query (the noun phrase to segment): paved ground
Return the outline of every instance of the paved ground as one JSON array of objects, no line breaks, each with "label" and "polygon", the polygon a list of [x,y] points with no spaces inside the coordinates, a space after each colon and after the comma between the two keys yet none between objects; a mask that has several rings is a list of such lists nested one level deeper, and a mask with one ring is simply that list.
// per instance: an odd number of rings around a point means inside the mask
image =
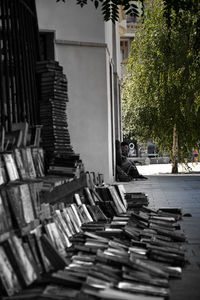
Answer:
[{"label": "paved ground", "polygon": [[[170,174],[172,169],[171,164],[153,164],[149,165],[141,165],[143,166],[137,165],[137,167],[138,169],[141,174],[151,175],[166,174]],[[200,163],[189,163],[188,165],[189,169],[187,168],[185,164],[179,164],[178,169],[179,169],[179,173],[188,173],[190,172],[195,173],[199,173],[200,175]]]},{"label": "paved ground", "polygon": [[[149,179],[145,181],[133,181],[129,183],[124,183],[124,186],[127,192],[144,192],[148,194],[150,202],[150,207],[158,208],[162,206],[177,207],[181,207],[184,214],[189,213],[192,217],[183,217],[183,221],[180,221],[182,230],[186,233],[188,241],[185,246],[188,259],[189,259],[190,263],[184,267],[183,275],[181,280],[175,280],[171,281],[171,300],[200,300],[200,174],[191,174],[179,175],[163,174],[161,175],[153,175],[147,176]],[[149,165],[149,174],[156,170],[154,165]],[[148,174],[148,172],[143,169],[143,173],[140,167],[140,172],[144,174]]]}]

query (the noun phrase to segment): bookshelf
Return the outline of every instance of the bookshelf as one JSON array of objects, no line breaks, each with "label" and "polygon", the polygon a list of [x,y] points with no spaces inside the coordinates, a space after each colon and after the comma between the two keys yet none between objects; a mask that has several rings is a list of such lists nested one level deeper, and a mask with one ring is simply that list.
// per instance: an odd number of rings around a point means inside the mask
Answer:
[{"label": "bookshelf", "polygon": [[83,174],[80,174],[80,178],[76,178],[71,181],[72,182],[65,183],[59,186],[54,188],[53,191],[47,192],[49,191],[41,192],[41,203],[46,202],[50,203],[48,204],[53,204],[58,202],[73,203],[73,197],[75,193],[79,193],[82,192],[84,187],[87,186],[86,174],[85,173],[81,173]]}]

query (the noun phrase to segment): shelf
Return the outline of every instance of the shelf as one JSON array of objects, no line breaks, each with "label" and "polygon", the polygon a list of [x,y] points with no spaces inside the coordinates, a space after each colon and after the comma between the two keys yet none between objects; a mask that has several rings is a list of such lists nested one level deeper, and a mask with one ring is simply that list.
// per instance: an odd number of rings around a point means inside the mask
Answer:
[{"label": "shelf", "polygon": [[73,203],[73,197],[74,193],[79,193],[77,192],[81,191],[86,185],[87,187],[86,174],[84,173],[80,175],[80,178],[72,180],[72,181],[61,185],[54,188],[54,190],[50,192],[41,192],[41,203],[45,203],[44,202],[52,204],[58,202],[62,202]]}]

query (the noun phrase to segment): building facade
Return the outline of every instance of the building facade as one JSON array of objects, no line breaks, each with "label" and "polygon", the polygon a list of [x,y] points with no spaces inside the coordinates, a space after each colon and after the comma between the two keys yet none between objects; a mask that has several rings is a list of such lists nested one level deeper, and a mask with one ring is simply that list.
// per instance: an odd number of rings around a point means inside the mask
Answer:
[{"label": "building facade", "polygon": [[71,143],[75,152],[80,154],[86,170],[98,172],[104,174],[106,182],[112,182],[115,177],[115,139],[121,139],[121,129],[120,84],[119,79],[120,65],[119,61],[120,49],[120,44],[118,30],[118,24],[114,24],[110,22],[105,23],[100,9],[96,10],[92,2],[82,8],[76,5],[75,1],[60,2],[58,3],[54,0],[37,0],[36,5],[40,35],[47,50],[48,59],[53,58],[59,62],[63,69],[68,79],[68,87],[69,101],[67,110],[69,131],[71,138]]}]

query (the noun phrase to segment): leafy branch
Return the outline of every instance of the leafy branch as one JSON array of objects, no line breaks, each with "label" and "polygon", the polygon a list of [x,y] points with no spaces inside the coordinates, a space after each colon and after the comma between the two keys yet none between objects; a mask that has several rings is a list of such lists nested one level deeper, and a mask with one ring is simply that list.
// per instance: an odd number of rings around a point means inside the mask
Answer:
[{"label": "leafy branch", "polygon": [[[94,5],[96,9],[101,5],[101,10],[105,21],[113,20],[112,21],[112,22],[116,22],[119,18],[119,6],[122,6],[126,14],[132,16],[138,17],[139,15],[138,9],[137,5],[132,3],[132,1],[128,0],[90,0]],[[76,0],[76,4],[82,7],[88,4],[88,0]],[[141,3],[142,3],[142,12],[144,9],[143,0],[136,0]],[[56,2],[65,2],[65,0],[56,0]]]}]

